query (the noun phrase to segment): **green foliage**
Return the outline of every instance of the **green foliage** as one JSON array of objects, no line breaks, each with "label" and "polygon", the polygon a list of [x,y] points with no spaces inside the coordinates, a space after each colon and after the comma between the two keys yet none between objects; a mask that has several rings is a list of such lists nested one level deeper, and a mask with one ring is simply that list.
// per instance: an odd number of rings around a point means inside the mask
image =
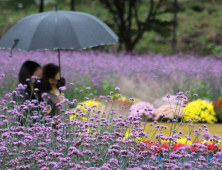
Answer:
[{"label": "green foliage", "polygon": [[199,98],[203,99],[204,98],[210,99],[212,97],[209,90],[208,90],[210,86],[207,82],[206,84],[201,83],[201,84],[197,86],[192,88],[191,93],[197,93]]},{"label": "green foliage", "polygon": [[172,31],[170,27],[168,26],[171,26],[175,23],[172,21],[163,21],[156,19],[158,20],[155,20],[153,25],[152,30],[155,31],[155,32],[163,37],[170,37]]},{"label": "green foliage", "polygon": [[17,10],[21,8],[21,9],[23,8],[27,8],[35,4],[35,0],[11,0],[3,2],[5,3],[5,7],[8,9],[15,9]]},{"label": "green foliage", "polygon": [[[105,9],[110,13],[112,17],[108,19],[109,26],[113,29],[115,29],[119,37],[120,49],[125,44],[125,50],[130,51],[134,50],[135,47],[143,36],[145,32],[153,31],[160,35],[164,37],[169,37],[172,31],[172,27],[175,23],[171,20],[167,21],[157,15],[162,15],[170,12],[170,10],[165,10],[166,7],[168,9],[168,4],[172,4],[172,2],[168,0],[162,1],[161,0],[146,2],[146,3],[140,0],[133,0],[129,1],[121,0],[114,0],[113,3],[109,1],[104,0],[100,0],[100,2]],[[142,12],[140,9],[142,5],[144,10],[142,14]]]},{"label": "green foliage", "polygon": [[[200,0],[194,1],[186,0],[184,1],[178,1],[178,13],[177,42],[178,42],[177,47],[182,52],[194,52],[203,55],[210,55],[210,54],[222,56],[221,43],[215,43],[216,35],[221,32],[221,21],[222,11],[221,9],[222,1],[216,0]],[[0,0],[0,39],[10,28],[10,27],[23,18],[34,13],[38,13],[39,7],[33,0],[14,0],[2,1]],[[134,49],[140,53],[145,53],[148,51],[152,51],[156,53],[171,53],[171,45],[172,35],[170,29],[173,27],[161,26],[164,28],[157,28],[161,25],[156,23],[154,31],[150,30],[144,34],[139,42]],[[81,0],[76,0],[76,10],[89,13],[96,16],[111,26],[116,33],[119,29],[112,20],[112,14],[97,1]],[[163,22],[170,22],[173,17],[173,1],[166,0],[155,18]],[[56,1],[58,2],[58,8],[62,10],[70,10],[70,0],[54,0],[44,5],[44,11],[54,10],[55,6],[54,5]],[[141,21],[144,21],[149,11],[149,5],[150,1],[141,1],[138,11]],[[200,12],[194,11],[195,6],[199,6],[204,9]],[[196,37],[192,36],[195,31],[201,32]],[[18,8],[19,3],[23,4],[22,8]],[[165,27],[169,29],[167,32],[163,31]],[[135,20],[132,20],[133,24],[131,25],[135,26]],[[184,39],[190,40],[185,43]]]},{"label": "green foliage", "polygon": [[111,92],[109,91],[113,91],[115,88],[115,86],[107,80],[105,79],[104,78],[102,88],[102,92],[99,94],[108,94]]},{"label": "green foliage", "polygon": [[215,45],[214,43],[211,43],[207,44],[207,49],[211,51],[212,53],[213,54],[217,56],[221,56],[222,58],[222,45]]},{"label": "green foliage", "polygon": [[204,8],[203,6],[198,4],[195,4],[190,7],[190,8],[196,12],[203,12]]},{"label": "green foliage", "polygon": [[215,92],[215,89],[212,89],[210,83],[206,83],[202,82],[201,84],[197,85],[193,85],[191,91],[190,89],[191,94],[196,94],[194,93],[198,94],[198,98],[202,99],[206,99],[212,101],[219,99],[222,95],[222,89],[217,92]]},{"label": "green foliage", "polygon": [[[103,94],[103,95],[110,94],[110,91],[114,91],[115,87],[114,85],[107,80],[105,79],[103,82],[102,86],[99,88],[93,87],[93,86],[90,79],[89,80],[84,82],[85,83],[77,83],[71,86],[67,86],[67,90],[65,91],[65,95],[69,100],[73,99],[77,99],[78,103],[79,102],[86,100],[83,98],[87,97],[91,100]],[[90,90],[85,89],[88,87],[90,87]],[[90,93],[94,94],[91,96],[89,96]]]},{"label": "green foliage", "polygon": [[215,109],[216,115],[217,120],[218,118],[218,123],[222,123],[222,108],[219,108]]}]

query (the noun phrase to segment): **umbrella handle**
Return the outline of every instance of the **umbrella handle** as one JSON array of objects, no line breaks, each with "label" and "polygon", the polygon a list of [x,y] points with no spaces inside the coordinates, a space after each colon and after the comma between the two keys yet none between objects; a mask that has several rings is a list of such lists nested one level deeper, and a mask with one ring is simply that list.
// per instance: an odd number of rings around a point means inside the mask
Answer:
[{"label": "umbrella handle", "polygon": [[[61,72],[60,59],[60,49],[58,49],[58,55],[59,67],[60,81],[61,79]],[[59,93],[61,93],[61,90],[59,90]]]},{"label": "umbrella handle", "polygon": [[60,58],[60,49],[58,49],[58,58],[59,64],[59,68],[60,80],[61,78],[61,71]]},{"label": "umbrella handle", "polygon": [[19,41],[19,39],[15,39],[13,43],[12,48],[11,48],[9,57],[12,57],[12,51]]},{"label": "umbrella handle", "polygon": [[56,2],[55,7],[55,11],[58,11],[57,4]]}]

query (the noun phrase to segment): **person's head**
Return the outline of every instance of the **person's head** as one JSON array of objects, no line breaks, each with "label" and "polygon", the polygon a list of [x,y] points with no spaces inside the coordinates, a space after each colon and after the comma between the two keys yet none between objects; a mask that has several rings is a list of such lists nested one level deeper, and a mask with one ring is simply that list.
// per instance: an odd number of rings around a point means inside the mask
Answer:
[{"label": "person's head", "polygon": [[[37,63],[33,61],[29,61],[29,60],[24,63],[23,64],[19,72],[19,76],[18,74],[19,79],[19,83],[24,84],[22,85],[27,84],[29,86],[34,84],[36,80],[37,79],[31,77],[34,76],[38,78],[39,79],[43,78],[42,77],[42,67]],[[27,79],[29,79],[30,80],[28,84]]]},{"label": "person's head", "polygon": [[50,63],[51,64],[45,64],[47,65],[43,66],[43,92],[49,92],[53,87],[57,87],[58,81],[59,79],[60,81],[60,71],[59,66],[58,66],[54,64]]}]

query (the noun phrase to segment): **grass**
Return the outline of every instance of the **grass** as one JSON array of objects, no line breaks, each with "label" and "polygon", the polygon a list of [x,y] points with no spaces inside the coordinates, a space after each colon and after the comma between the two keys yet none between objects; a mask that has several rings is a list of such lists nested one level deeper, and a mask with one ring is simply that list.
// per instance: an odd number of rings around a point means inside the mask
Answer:
[{"label": "grass", "polygon": [[[190,8],[194,5],[189,1],[185,1],[179,0],[179,4],[186,8],[183,12],[178,13],[178,29],[177,33],[178,39],[178,51],[181,51],[185,53],[195,52],[208,55],[211,54],[220,55],[221,52],[222,54],[220,42],[218,43],[216,39],[219,34],[222,27],[221,22],[222,11],[220,10],[222,5],[221,3],[215,1],[203,3],[204,10],[201,12],[196,12]],[[140,41],[135,48],[135,50],[141,53],[146,53],[147,51],[151,51],[157,53],[166,53],[168,54],[172,52],[171,44],[172,34],[167,38],[162,37],[153,31],[145,33],[143,37]],[[20,9],[14,10],[10,9],[6,9],[2,2],[0,2],[0,38],[5,34],[7,30],[17,22],[26,16],[33,14],[38,13],[38,5],[33,5],[26,9]],[[96,16],[101,19],[105,21],[110,20],[112,17],[105,8],[101,7],[98,1],[76,1],[76,10],[89,13]],[[70,10],[69,1],[58,1],[58,8],[61,10]],[[148,10],[146,2],[144,1],[140,9],[139,9],[141,16],[145,16]],[[45,5],[45,11],[49,11],[55,9],[54,5],[56,1],[52,1],[52,2]],[[158,17],[165,20],[171,20],[173,17],[173,15],[168,13],[158,16]],[[200,3],[196,2],[195,4],[199,4],[201,7]]]}]

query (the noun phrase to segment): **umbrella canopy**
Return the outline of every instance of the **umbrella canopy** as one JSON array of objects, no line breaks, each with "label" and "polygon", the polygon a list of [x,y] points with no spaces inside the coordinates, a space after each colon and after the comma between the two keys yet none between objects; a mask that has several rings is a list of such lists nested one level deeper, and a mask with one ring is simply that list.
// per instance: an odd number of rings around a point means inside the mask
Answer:
[{"label": "umbrella canopy", "polygon": [[64,11],[54,10],[56,11],[47,12],[36,14],[26,17],[20,21],[15,25],[4,35],[0,41],[0,49],[9,49],[13,48],[18,50],[30,52],[29,51],[43,50],[54,49],[76,49],[80,50],[96,46],[108,44],[113,44],[118,43],[118,38],[116,35],[106,24],[96,17],[86,13],[78,12]]},{"label": "umbrella canopy", "polygon": [[[4,35],[0,41],[0,49],[11,49],[10,57],[12,54],[12,49],[15,49],[28,52],[32,51],[53,49],[58,50],[59,70],[60,68],[60,49],[75,49],[82,50],[91,47],[108,44],[114,44],[118,43],[118,38],[114,32],[103,22],[99,19],[89,14],[80,12],[62,11],[58,11],[56,6],[56,10],[49,12],[41,13],[29,16],[21,20],[15,25]],[[60,74],[60,80],[62,80],[61,86],[65,85],[65,79],[61,79],[61,72]]]}]

